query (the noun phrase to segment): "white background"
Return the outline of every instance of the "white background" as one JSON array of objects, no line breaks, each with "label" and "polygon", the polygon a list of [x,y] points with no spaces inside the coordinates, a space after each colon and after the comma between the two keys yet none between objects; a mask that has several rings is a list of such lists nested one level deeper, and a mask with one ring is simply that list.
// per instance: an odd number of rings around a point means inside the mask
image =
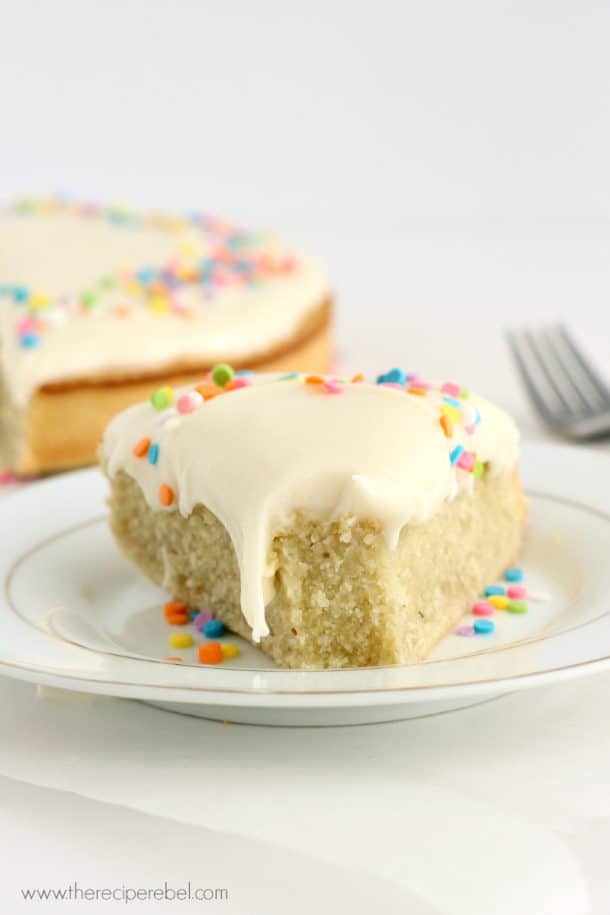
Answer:
[{"label": "white background", "polygon": [[[349,368],[372,370],[398,364],[477,386],[512,409],[529,437],[544,434],[521,394],[502,342],[502,327],[562,317],[603,368],[607,368],[610,327],[610,3],[588,2],[247,2],[0,2],[0,197],[65,189],[79,197],[171,208],[202,207],[253,225],[277,228],[323,258],[337,292],[339,354]],[[331,732],[271,731],[193,722],[110,699],[80,706],[40,697],[29,687],[0,682],[2,852],[13,906],[16,885],[73,880],[151,882],[153,876],[197,877],[233,888],[233,913],[359,913],[388,912],[505,915],[608,915],[610,891],[605,857],[610,836],[608,677],[502,700],[494,706],[427,721]],[[226,818],[211,823],[205,792],[226,792]]]}]

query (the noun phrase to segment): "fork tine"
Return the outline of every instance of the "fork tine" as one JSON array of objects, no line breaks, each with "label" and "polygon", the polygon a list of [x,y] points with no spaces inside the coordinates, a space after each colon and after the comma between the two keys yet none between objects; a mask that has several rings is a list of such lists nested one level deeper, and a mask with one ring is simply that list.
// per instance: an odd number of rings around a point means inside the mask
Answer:
[{"label": "fork tine", "polygon": [[525,360],[522,355],[517,333],[506,329],[505,334],[510,351],[514,359],[524,384],[530,397],[539,413],[548,421],[552,421],[552,413],[538,389]]},{"label": "fork tine", "polygon": [[540,371],[555,394],[558,400],[566,413],[572,413],[572,407],[563,389],[562,384],[556,376],[556,372],[555,368],[543,350],[534,334],[527,329],[524,333],[524,337],[527,341],[531,353]]},{"label": "fork tine", "polygon": [[555,338],[557,331],[557,327],[553,325],[549,327],[541,329],[540,336],[544,343],[561,375],[566,393],[566,397],[568,392],[579,402],[581,406],[588,410],[591,406],[590,401],[585,395],[581,381],[574,375],[574,366],[570,364],[571,360],[566,360],[565,355],[562,351],[562,347]]},{"label": "fork tine", "polygon": [[590,385],[600,396],[605,402],[610,398],[610,391],[607,385],[594,368],[590,365],[580,349],[576,344],[564,325],[559,323],[556,330],[557,334],[561,337],[572,356]]}]

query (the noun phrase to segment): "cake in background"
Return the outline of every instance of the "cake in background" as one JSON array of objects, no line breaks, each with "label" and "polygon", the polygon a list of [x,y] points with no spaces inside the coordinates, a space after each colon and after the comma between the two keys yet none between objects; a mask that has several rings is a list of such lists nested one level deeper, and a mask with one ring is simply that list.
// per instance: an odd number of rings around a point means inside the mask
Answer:
[{"label": "cake in background", "polygon": [[292,668],[331,668],[414,662],[426,658],[439,639],[453,628],[483,589],[518,558],[525,518],[525,502],[518,472],[518,430],[509,415],[451,381],[435,385],[395,368],[370,384],[359,375],[349,379],[303,374],[235,376],[227,365],[217,367],[207,384],[179,391],[163,390],[112,419],[100,448],[102,465],[111,482],[111,525],[120,548],[143,572],[185,606],[210,614],[269,654],[280,666]]},{"label": "cake in background", "polygon": [[228,361],[237,368],[281,371],[289,367],[310,371],[329,371],[331,359],[331,295],[325,274],[314,260],[288,248],[269,233],[253,233],[198,211],[184,215],[145,213],[54,198],[47,200],[22,200],[0,211],[0,468],[24,475],[73,467],[93,462],[103,428],[115,413],[148,396],[157,387],[195,383],[218,361]]}]

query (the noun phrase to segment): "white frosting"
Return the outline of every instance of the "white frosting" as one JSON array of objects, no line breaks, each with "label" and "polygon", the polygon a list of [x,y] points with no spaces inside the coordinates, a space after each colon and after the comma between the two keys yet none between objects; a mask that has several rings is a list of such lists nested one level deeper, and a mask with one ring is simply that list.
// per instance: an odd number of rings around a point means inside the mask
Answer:
[{"label": "white frosting", "polygon": [[[185,224],[178,233],[152,227],[120,226],[102,218],[86,218],[62,212],[31,215],[0,214],[0,287],[4,284],[23,285],[52,297],[63,297],[64,302],[40,312],[45,328],[39,344],[32,349],[21,347],[17,328],[25,308],[7,295],[0,294],[0,367],[13,402],[23,407],[35,389],[49,382],[159,369],[182,361],[204,366],[220,360],[248,360],[291,338],[307,315],[328,297],[328,283],[318,264],[298,253],[294,272],[272,277],[257,288],[229,285],[210,299],[200,283],[183,284],[177,294],[191,317],[153,313],[144,296],[114,289],[100,294],[96,307],[84,315],[69,304],[105,276],[114,276],[123,264],[137,270],[143,267],[166,265],[181,247],[191,247],[198,259],[212,253],[215,241],[197,226]],[[269,236],[256,242],[256,251],[281,256],[288,252]],[[127,306],[130,317],[116,317],[116,306]]]},{"label": "white frosting", "polygon": [[[101,449],[111,477],[121,470],[137,480],[148,503],[158,510],[178,510],[187,517],[199,503],[211,510],[230,533],[240,568],[242,610],[257,640],[268,632],[265,620],[265,596],[268,601],[274,570],[266,565],[274,533],[288,524],[296,509],[324,519],[352,516],[379,521],[392,548],[405,524],[427,521],[446,500],[473,486],[473,475],[451,465],[448,453],[460,443],[489,465],[488,472],[499,475],[514,469],[518,455],[518,431],[508,415],[479,397],[467,400],[480,411],[481,421],[470,434],[460,425],[448,439],[439,424],[440,393],[420,397],[387,387],[362,383],[346,385],[343,394],[327,394],[301,381],[276,381],[274,376],[258,376],[255,385],[208,400],[190,415],[180,415],[174,408],[158,412],[149,402],[128,409],[109,423]],[[160,445],[157,465],[132,455],[134,444],[142,437]],[[169,485],[177,496],[170,509],[160,509],[158,495],[161,482]]]}]

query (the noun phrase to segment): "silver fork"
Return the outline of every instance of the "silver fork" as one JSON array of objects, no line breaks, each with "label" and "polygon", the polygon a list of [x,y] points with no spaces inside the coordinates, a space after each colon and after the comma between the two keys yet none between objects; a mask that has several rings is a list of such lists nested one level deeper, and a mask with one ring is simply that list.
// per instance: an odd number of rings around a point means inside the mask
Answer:
[{"label": "silver fork", "polygon": [[526,389],[536,409],[544,421],[558,433],[575,441],[591,440],[610,436],[610,389],[605,381],[588,361],[564,326],[559,323],[532,330],[528,329],[506,331],[507,341]]}]

